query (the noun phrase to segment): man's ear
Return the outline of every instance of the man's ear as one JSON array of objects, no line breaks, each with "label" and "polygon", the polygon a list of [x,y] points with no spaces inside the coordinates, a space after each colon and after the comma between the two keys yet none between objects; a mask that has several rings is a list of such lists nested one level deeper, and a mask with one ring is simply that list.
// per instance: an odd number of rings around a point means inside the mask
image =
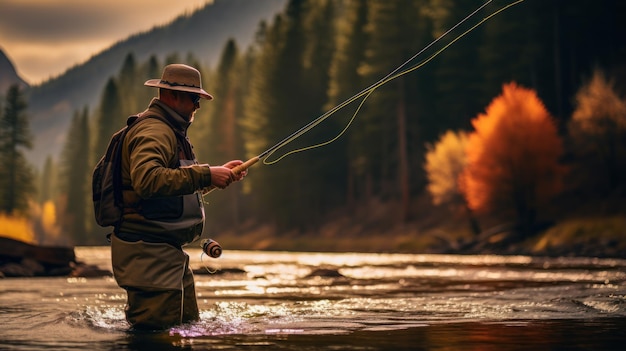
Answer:
[{"label": "man's ear", "polygon": [[178,92],[176,91],[171,90],[167,89],[160,89],[160,91],[159,98],[164,102],[168,103],[172,103],[178,100]]},{"label": "man's ear", "polygon": [[174,91],[172,90],[171,92],[175,99],[180,101],[181,100],[185,98],[185,94],[182,92],[178,91]]}]

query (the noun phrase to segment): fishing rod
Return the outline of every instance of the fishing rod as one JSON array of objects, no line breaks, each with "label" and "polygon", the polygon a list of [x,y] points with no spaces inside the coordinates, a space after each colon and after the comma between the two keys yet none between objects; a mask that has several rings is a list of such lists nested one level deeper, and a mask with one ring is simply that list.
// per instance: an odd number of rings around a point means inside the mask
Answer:
[{"label": "fishing rod", "polygon": [[[259,160],[264,159],[264,164],[273,164],[279,161],[283,158],[291,154],[326,145],[338,139],[348,129],[366,100],[377,88],[401,76],[416,70],[423,66],[464,36],[494,16],[507,9],[524,1],[525,0],[518,0],[506,5],[487,16],[470,28],[456,37],[449,43],[429,57],[425,60],[405,70],[401,71],[404,67],[414,60],[431,47],[492,2],[494,0],[489,0],[483,4],[407,60],[385,76],[366,88],[355,94],[283,139],[258,155],[251,158],[239,165],[232,168],[232,173],[239,174],[258,162]],[[277,159],[270,162],[266,161],[271,155],[281,148],[293,141],[318,125],[339,110],[362,97],[364,97],[350,120],[343,130],[335,137],[325,142],[288,152]]]}]

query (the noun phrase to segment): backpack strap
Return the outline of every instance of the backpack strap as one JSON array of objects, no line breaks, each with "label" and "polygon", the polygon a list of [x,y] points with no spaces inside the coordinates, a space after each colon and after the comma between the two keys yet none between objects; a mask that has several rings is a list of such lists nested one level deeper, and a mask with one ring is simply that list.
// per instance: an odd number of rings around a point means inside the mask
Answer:
[{"label": "backpack strap", "polygon": [[[167,124],[174,132],[177,140],[178,156],[179,159],[188,159],[195,160],[195,156],[193,152],[191,144],[187,136],[181,131],[174,127],[174,123],[170,120],[169,116],[164,117],[154,114],[148,114],[144,115],[132,115],[127,118],[126,127],[120,131],[119,141],[116,148],[112,151],[115,155],[111,155],[114,161],[113,168],[113,185],[115,206],[124,209],[123,190],[133,190],[132,186],[128,185],[124,187],[122,179],[122,169],[121,165],[123,144],[125,137],[129,130],[138,124],[142,120],[148,118],[155,118]],[[121,224],[122,218],[114,225],[114,232],[117,233]]]}]

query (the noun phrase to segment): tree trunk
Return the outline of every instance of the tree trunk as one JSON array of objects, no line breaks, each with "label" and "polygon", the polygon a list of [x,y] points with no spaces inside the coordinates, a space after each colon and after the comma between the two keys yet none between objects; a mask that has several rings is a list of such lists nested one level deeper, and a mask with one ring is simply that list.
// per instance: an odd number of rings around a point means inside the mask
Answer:
[{"label": "tree trunk", "polygon": [[400,192],[402,208],[402,220],[407,221],[410,216],[410,185],[409,178],[408,155],[407,148],[406,125],[406,104],[405,100],[403,79],[401,77],[398,81],[398,94],[397,117],[397,122],[398,126],[397,130],[398,136],[398,171]]},{"label": "tree trunk", "polygon": [[471,209],[465,200],[464,202],[463,200],[463,204],[467,214],[470,227],[471,230],[474,235],[477,236],[481,233],[481,229],[479,224]]}]

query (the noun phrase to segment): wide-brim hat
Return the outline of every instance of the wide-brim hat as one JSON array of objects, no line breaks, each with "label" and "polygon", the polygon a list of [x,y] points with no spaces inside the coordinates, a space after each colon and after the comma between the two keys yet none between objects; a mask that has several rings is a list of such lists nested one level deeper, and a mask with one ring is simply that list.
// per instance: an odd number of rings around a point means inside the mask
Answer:
[{"label": "wide-brim hat", "polygon": [[190,66],[183,64],[172,64],[165,66],[161,79],[150,79],[143,84],[147,86],[179,91],[194,93],[208,100],[214,99],[212,98],[214,97],[202,89],[200,72],[196,69]]}]

